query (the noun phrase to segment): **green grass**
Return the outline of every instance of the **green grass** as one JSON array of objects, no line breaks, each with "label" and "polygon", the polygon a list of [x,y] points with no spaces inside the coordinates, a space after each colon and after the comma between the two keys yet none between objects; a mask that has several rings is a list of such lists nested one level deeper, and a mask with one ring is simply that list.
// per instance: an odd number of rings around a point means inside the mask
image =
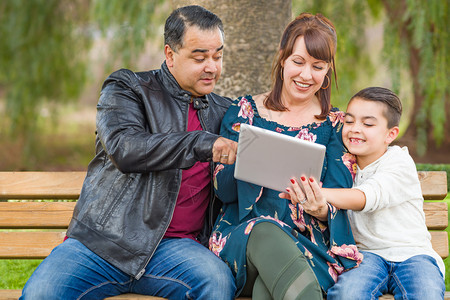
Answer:
[{"label": "green grass", "polygon": [[0,260],[0,289],[22,289],[28,278],[30,277],[32,273],[42,260],[19,260]]}]

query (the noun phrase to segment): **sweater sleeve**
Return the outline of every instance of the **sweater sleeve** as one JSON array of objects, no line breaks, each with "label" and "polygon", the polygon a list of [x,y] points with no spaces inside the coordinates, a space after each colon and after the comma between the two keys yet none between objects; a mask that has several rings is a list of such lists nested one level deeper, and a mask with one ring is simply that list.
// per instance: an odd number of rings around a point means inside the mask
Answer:
[{"label": "sweater sleeve", "polygon": [[423,201],[420,183],[415,165],[413,160],[409,154],[406,147],[402,148],[395,146],[390,148],[380,160],[373,171],[367,174],[362,171],[362,176],[368,176],[368,178],[362,180],[362,184],[353,187],[360,190],[366,195],[366,203],[363,212],[372,212],[384,208],[396,206],[404,202],[414,200]]}]

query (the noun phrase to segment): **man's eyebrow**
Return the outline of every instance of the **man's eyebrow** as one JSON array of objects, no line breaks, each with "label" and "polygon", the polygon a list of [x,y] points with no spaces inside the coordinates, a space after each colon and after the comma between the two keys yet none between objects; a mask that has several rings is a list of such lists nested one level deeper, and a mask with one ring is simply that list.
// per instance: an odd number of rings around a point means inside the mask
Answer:
[{"label": "man's eyebrow", "polygon": [[[194,53],[206,53],[210,50],[204,49],[195,49],[191,52]],[[222,46],[216,49],[216,53],[217,52],[221,51],[224,47],[223,44]]]}]

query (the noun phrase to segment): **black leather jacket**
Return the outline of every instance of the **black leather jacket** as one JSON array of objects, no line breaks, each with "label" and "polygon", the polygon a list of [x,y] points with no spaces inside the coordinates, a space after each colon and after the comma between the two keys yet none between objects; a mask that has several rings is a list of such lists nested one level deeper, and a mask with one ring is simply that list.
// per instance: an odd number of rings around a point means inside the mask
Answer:
[{"label": "black leather jacket", "polygon": [[[212,93],[201,98],[194,98],[194,107],[198,109],[198,115],[204,131],[186,132],[187,126],[188,108],[191,97],[190,93],[181,89],[164,62],[160,70],[136,73],[123,69],[115,72],[108,77],[104,83],[97,108],[97,123],[96,155],[89,165],[86,177],[68,230],[67,235],[80,241],[92,251],[127,274],[139,279],[171,222],[181,182],[181,169],[191,168],[197,161],[205,162],[210,161],[212,170],[212,147],[218,136],[221,121],[231,101]],[[204,223],[206,227],[203,232],[203,243],[208,239],[214,216],[209,215]],[[211,192],[211,203],[207,214],[211,212],[215,193]]]}]

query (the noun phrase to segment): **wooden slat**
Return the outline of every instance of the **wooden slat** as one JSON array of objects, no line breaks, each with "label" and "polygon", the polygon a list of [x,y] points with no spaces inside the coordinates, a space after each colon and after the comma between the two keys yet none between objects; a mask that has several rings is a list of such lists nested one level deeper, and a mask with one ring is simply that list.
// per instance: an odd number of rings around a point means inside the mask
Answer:
[{"label": "wooden slat", "polygon": [[[71,218],[76,202],[0,202],[0,228],[7,229],[48,228],[67,228]],[[423,204],[426,218],[426,224],[429,229],[436,230],[448,228],[448,216],[447,203],[443,202],[427,202]]]},{"label": "wooden slat", "polygon": [[423,207],[426,219],[426,224],[428,229],[437,230],[442,230],[448,227],[448,207],[446,202],[425,202]]},{"label": "wooden slat", "polygon": [[[76,202],[0,202],[0,228],[6,229],[47,228],[67,228],[71,218],[73,210],[75,206]],[[426,224],[429,229],[437,230],[447,228],[448,224],[448,216],[447,203],[443,202],[427,202],[423,204],[426,218]]]},{"label": "wooden slat", "polygon": [[17,289],[15,290],[0,290],[0,300],[16,300],[21,296],[22,292],[22,291]]},{"label": "wooden slat", "polygon": [[[0,259],[25,258],[45,258],[50,253],[52,249],[63,241],[66,232],[33,232],[19,232],[15,231],[13,232],[0,232]],[[449,254],[448,243],[448,236],[447,232],[437,231],[431,233],[433,249],[443,258],[447,258]]]},{"label": "wooden slat", "polygon": [[447,194],[447,173],[444,171],[419,171],[418,173],[419,179],[421,184],[422,192],[424,199],[433,200],[441,200],[445,198]]},{"label": "wooden slat", "polygon": [[23,228],[21,229],[32,228],[67,228],[71,218],[76,202],[0,202],[0,228],[6,229]]},{"label": "wooden slat", "polygon": [[431,240],[433,248],[443,259],[447,258],[449,256],[448,237],[448,233],[444,231],[432,231],[431,234]]},{"label": "wooden slat", "polygon": [[44,258],[50,254],[51,250],[62,242],[65,236],[65,231],[51,232],[8,232],[2,231],[0,234],[0,259],[33,258],[31,259]]},{"label": "wooden slat", "polygon": [[0,172],[0,199],[78,199],[86,172]]},{"label": "wooden slat", "polygon": [[[0,199],[77,199],[79,195],[86,172],[0,172]],[[445,171],[419,171],[418,173],[421,184],[423,195],[425,199],[440,200],[444,199],[447,194],[447,176]]]}]

